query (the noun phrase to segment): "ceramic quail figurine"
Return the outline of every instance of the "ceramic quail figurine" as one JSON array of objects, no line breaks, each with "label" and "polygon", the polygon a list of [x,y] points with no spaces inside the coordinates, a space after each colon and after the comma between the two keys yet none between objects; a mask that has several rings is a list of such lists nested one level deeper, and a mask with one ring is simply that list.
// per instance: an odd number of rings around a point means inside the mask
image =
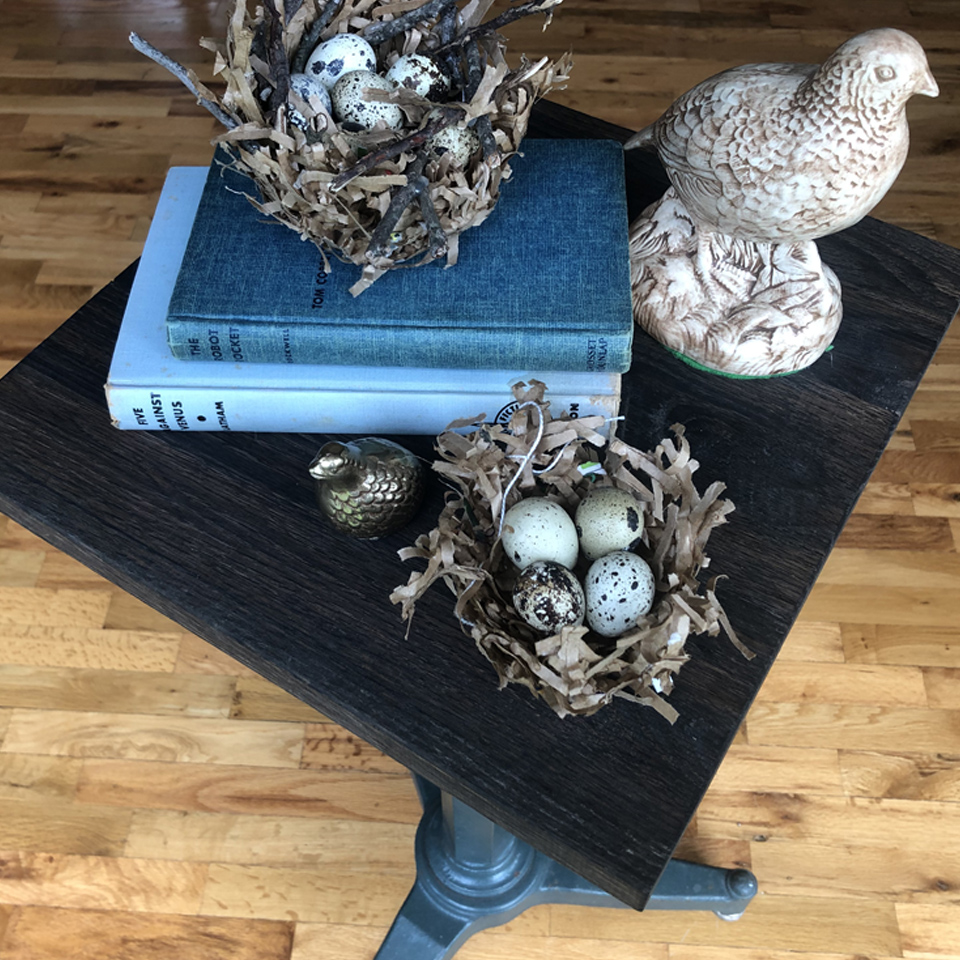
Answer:
[{"label": "ceramic quail figurine", "polygon": [[424,472],[420,461],[407,449],[391,441],[378,438],[365,438],[346,443],[332,441],[325,444],[310,464],[309,472],[316,482],[316,493],[320,508],[336,528],[359,538],[374,539],[401,528],[413,517],[422,501],[424,492]]},{"label": "ceramic quail figurine", "polygon": [[822,65],[758,64],[736,67],[710,78],[683,95],[654,123],[627,140],[625,147],[656,149],[672,185],[661,201],[646,210],[631,226],[631,257],[635,316],[643,328],[683,357],[712,370],[749,377],[788,373],[813,363],[832,342],[842,315],[839,281],[820,260],[814,240],[853,225],[865,216],[889,190],[905,162],[910,138],[904,106],[915,93],[935,97],[939,91],[919,42],[897,29],[877,29],[858,35],[840,46]]}]

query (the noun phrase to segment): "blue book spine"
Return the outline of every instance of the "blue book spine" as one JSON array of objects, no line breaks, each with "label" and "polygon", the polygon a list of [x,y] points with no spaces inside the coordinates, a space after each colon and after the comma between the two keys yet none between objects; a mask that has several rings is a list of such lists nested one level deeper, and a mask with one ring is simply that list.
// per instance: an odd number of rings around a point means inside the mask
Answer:
[{"label": "blue book spine", "polygon": [[623,373],[630,367],[633,330],[626,201],[622,149],[616,141],[533,140],[524,143],[523,155],[511,158],[512,176],[503,183],[498,203],[483,224],[460,235],[458,263],[449,269],[438,263],[389,271],[356,298],[348,292],[360,275],[357,266],[334,261],[328,273],[315,246],[288,228],[261,215],[242,194],[255,192],[251,181],[212,163],[166,318],[171,354],[181,360],[471,369],[534,369]]},{"label": "blue book spine", "polygon": [[502,369],[523,368],[599,372],[622,372],[630,367],[631,339],[579,331],[546,330],[534,336],[521,332],[514,335],[498,330],[458,329],[445,335],[432,331],[420,337],[413,328],[384,326],[364,337],[356,337],[357,327],[325,325],[322,331],[312,324],[271,324],[241,320],[218,324],[194,320],[168,320],[167,329],[172,355],[179,359],[223,361],[229,363],[277,363],[348,365],[372,367],[414,367],[476,369]]}]

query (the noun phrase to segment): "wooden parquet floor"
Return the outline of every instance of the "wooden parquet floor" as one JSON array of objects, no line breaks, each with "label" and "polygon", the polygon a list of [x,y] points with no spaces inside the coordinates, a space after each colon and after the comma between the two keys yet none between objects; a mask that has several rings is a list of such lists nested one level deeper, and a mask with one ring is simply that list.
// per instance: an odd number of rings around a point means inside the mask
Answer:
[{"label": "wooden parquet floor", "polygon": [[[412,880],[412,841],[418,810],[411,782],[399,765],[0,516],[0,956],[4,960],[360,960],[370,958]],[[960,336],[949,333],[684,841],[680,853],[722,865],[747,864],[760,876],[761,892],[740,923],[722,923],[712,916],[542,907],[468,942],[462,960],[839,960],[846,957],[960,959]],[[138,255],[168,166],[208,163],[216,125],[172,78],[134,52],[125,39],[132,28],[208,78],[211,64],[196,39],[223,33],[225,3],[206,0],[0,0],[0,374]],[[573,49],[577,62],[569,89],[554,98],[636,130],[693,83],[731,64],[765,60],[820,60],[848,35],[884,24],[908,29],[927,47],[942,96],[912,102],[912,156],[877,215],[947,243],[960,245],[960,2],[956,0],[566,0],[546,34],[530,21],[511,28],[512,50],[533,56]]]}]

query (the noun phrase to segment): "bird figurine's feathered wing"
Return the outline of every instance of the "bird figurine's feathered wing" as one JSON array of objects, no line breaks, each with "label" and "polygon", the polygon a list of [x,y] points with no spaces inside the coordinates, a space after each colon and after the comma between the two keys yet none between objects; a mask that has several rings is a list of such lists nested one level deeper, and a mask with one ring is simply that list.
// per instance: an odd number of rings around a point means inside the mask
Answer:
[{"label": "bird figurine's feathered wing", "polygon": [[801,64],[757,64],[735,67],[704,81],[679,98],[657,121],[627,140],[625,148],[655,148],[681,201],[699,226],[734,237],[774,241],[814,239],[843,229],[861,220],[887,192],[904,164],[910,140],[904,106],[914,94],[937,96],[939,91],[919,42],[896,29],[877,29],[858,35],[840,46],[821,66]]},{"label": "bird figurine's feathered wing", "polygon": [[900,30],[877,28],[847,40],[822,64],[754,64],[735,67],[709,78],[678,98],[659,119],[627,140],[624,147],[656,150],[672,187],[631,224],[630,250],[634,313],[639,325],[681,357],[715,372],[751,377],[790,373],[810,365],[831,345],[842,318],[841,286],[835,274],[820,259],[814,240],[850,227],[867,215],[892,186],[906,159],[910,140],[905,105],[914,94],[937,96],[939,91],[919,42]]},{"label": "bird figurine's feathered wing", "polygon": [[349,442],[330,441],[321,448],[309,466],[309,473],[316,483],[316,495],[320,508],[338,530],[363,539],[375,539],[401,528],[414,516],[424,496],[424,470],[417,457],[399,444],[382,438],[368,437]]}]

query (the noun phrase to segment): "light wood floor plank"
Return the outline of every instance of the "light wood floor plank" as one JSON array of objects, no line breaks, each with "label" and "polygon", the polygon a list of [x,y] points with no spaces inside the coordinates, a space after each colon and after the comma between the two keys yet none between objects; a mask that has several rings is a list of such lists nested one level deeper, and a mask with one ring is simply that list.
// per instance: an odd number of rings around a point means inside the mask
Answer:
[{"label": "light wood floor plank", "polygon": [[371,871],[366,863],[359,869],[326,865],[322,870],[211,863],[200,912],[212,916],[232,916],[248,918],[381,926],[389,924],[413,883],[415,873],[411,859],[405,858],[404,862],[388,866],[381,864]]},{"label": "light wood floor plank", "polygon": [[843,663],[845,659],[842,638],[841,626],[837,623],[800,620],[792,628],[780,652],[779,659],[787,661]]},{"label": "light wood floor plank", "polygon": [[709,791],[697,813],[697,827],[700,835],[749,840],[759,844],[783,840],[872,845],[890,851],[909,847],[913,841],[925,850],[930,837],[936,837],[942,857],[952,857],[960,845],[960,818],[955,804],[951,802],[785,794],[768,792]]},{"label": "light wood floor plank", "polygon": [[234,697],[235,682],[229,677],[196,675],[176,676],[170,674],[115,670],[88,670],[10,665],[0,673],[0,701],[9,706],[45,710],[63,710],[81,712],[174,715],[203,718],[228,718]]},{"label": "light wood floor plank", "polygon": [[849,750],[868,749],[879,744],[886,749],[912,752],[920,742],[928,748],[947,753],[960,753],[960,710],[928,709],[909,707],[889,707],[882,705],[841,705],[829,703],[757,703],[748,716],[749,739],[754,744],[776,743],[801,747],[825,746]]},{"label": "light wood floor plank", "polygon": [[960,667],[960,626],[928,627],[916,624],[894,625],[882,623],[863,623],[843,624],[841,631],[845,656],[851,662],[928,666],[933,667]]},{"label": "light wood floor plank", "polygon": [[[798,960],[795,952],[760,949],[719,947],[710,945],[694,945],[682,943],[674,943],[669,946],[669,960]],[[804,952],[804,960],[854,960],[853,955],[832,953],[810,953]],[[887,960],[878,955],[875,960]]]},{"label": "light wood floor plank", "polygon": [[81,761],[73,758],[47,757],[23,754],[0,754],[0,800],[24,800],[32,802],[40,802],[50,799],[70,800],[74,797],[81,772]]},{"label": "light wood floor plank", "polygon": [[932,834],[923,844],[906,838],[892,856],[890,847],[838,842],[811,845],[808,841],[775,841],[751,844],[752,866],[764,879],[764,891],[785,896],[822,896],[883,899],[900,903],[949,904],[955,902],[957,889],[960,884],[960,863],[946,851],[938,838]]},{"label": "light wood floor plank", "polygon": [[810,794],[843,794],[843,787],[838,752],[832,749],[808,748],[788,748],[780,746],[758,746],[750,744],[735,744],[730,749],[711,785],[711,790],[720,791],[735,789]]},{"label": "light wood floor plank", "polygon": [[864,664],[834,664],[797,663],[785,660],[774,664],[757,699],[761,702],[794,702],[817,701],[832,703],[887,704],[899,706],[927,706],[929,701],[923,674],[920,667]]},{"label": "light wood floor plank", "polygon": [[136,812],[130,827],[124,852],[127,857],[256,865],[313,866],[321,870],[334,863],[345,867],[356,863],[358,850],[370,847],[364,861],[369,865],[406,863],[413,855],[415,827],[411,824],[325,818],[321,821],[313,818],[255,814],[242,815],[146,810]]},{"label": "light wood floor plank", "polygon": [[83,803],[114,803],[141,809],[160,809],[309,817],[418,823],[421,810],[411,779],[405,776],[337,771],[280,769],[198,764],[176,764],[118,760],[88,759],[84,762],[76,798]]},{"label": "light wood floor plank", "polygon": [[35,792],[28,799],[0,800],[0,849],[13,849],[51,854],[71,854],[104,857],[118,857],[123,853],[132,818],[132,811],[114,807],[80,806],[70,800],[52,799],[38,799]]},{"label": "light wood floor plank", "polygon": [[26,626],[82,628],[98,628],[103,626],[109,603],[109,596],[76,590],[6,587],[0,586],[0,629],[9,626]]},{"label": "light wood floor plank", "polygon": [[867,899],[855,901],[817,897],[763,895],[756,898],[742,918],[734,923],[724,921],[709,913],[653,911],[638,916],[628,911],[570,907],[552,907],[551,931],[553,935],[611,940],[712,945],[815,953],[830,952],[891,956],[900,956],[900,935],[894,903]]},{"label": "light wood floor plank", "polygon": [[172,671],[176,663],[181,642],[181,634],[149,631],[63,627],[11,625],[0,625],[0,657],[4,663],[14,666],[50,667],[68,669],[129,670],[147,673]]},{"label": "light wood floor plank", "polygon": [[166,715],[162,716],[119,714],[96,712],[15,709],[2,748],[4,752],[36,753],[55,756],[90,757],[132,760],[157,760],[170,763],[261,766],[275,768],[299,766],[304,731],[300,725],[256,722],[245,723],[241,731],[234,721]]},{"label": "light wood floor plank", "polygon": [[[327,720],[324,716],[271,683],[258,676],[243,676],[236,680],[236,688],[229,715],[234,719],[253,720],[302,721],[310,723],[321,723]],[[231,663],[225,668],[230,669]]]},{"label": "light wood floor plank", "polygon": [[56,855],[18,851],[0,854],[0,901],[9,904],[27,906],[54,906],[85,910],[116,909],[149,913],[178,913],[193,915],[199,911],[207,870],[206,865],[167,861],[137,860],[113,857]]},{"label": "light wood floor plank", "polygon": [[328,723],[320,724],[308,724],[301,765],[305,769],[345,769],[402,775],[407,772],[404,767],[364,741],[337,725]]},{"label": "light wood floor plank", "polygon": [[850,796],[859,796],[911,800],[960,801],[960,763],[953,754],[904,754],[877,752],[840,751],[839,758],[845,792]]},{"label": "light wood floor plank", "polygon": [[287,922],[249,921],[119,911],[24,907],[15,911],[1,952],[5,960],[149,960],[167,957],[182,960],[289,960],[294,926]]},{"label": "light wood floor plank", "polygon": [[9,587],[32,587],[36,586],[45,555],[40,550],[32,553],[0,548],[0,586]]},{"label": "light wood floor plank", "polygon": [[940,960],[944,957],[954,957],[957,952],[957,945],[960,941],[960,906],[954,904],[949,906],[920,904],[898,903],[896,907],[897,919],[902,931],[903,953],[904,957],[934,957]]}]

